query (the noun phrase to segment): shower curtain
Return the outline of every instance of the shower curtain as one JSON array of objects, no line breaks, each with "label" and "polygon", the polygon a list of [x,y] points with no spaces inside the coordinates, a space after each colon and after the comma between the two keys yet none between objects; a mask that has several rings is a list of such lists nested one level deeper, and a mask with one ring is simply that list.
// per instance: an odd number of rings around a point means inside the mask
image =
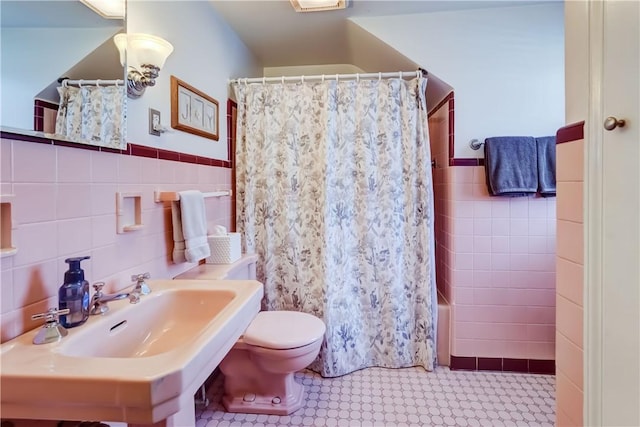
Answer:
[{"label": "shower curtain", "polygon": [[279,83],[236,84],[238,111],[236,156],[237,228],[243,234],[246,251],[258,253],[257,276],[265,288],[264,309],[304,311],[323,319],[327,328],[320,354],[309,368],[326,377],[340,376],[365,367],[394,367],[422,366],[429,371],[435,367],[436,299],[433,224],[433,193],[425,98],[426,78],[409,80],[393,79]]},{"label": "shower curtain", "polygon": [[118,149],[123,148],[126,143],[124,136],[124,121],[125,86],[84,86],[80,87],[66,86],[57,87],[60,98],[60,102],[56,119],[56,134],[71,140]]}]

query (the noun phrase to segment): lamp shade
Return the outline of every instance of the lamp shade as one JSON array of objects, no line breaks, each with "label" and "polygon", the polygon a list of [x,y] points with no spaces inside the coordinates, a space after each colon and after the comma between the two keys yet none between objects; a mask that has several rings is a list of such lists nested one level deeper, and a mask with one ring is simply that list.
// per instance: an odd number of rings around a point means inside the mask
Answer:
[{"label": "lamp shade", "polygon": [[125,58],[129,67],[139,68],[143,65],[152,65],[162,69],[167,58],[173,52],[173,46],[167,41],[159,37],[141,33],[127,34],[122,33],[114,36],[114,41],[120,53],[120,61],[124,66]]}]

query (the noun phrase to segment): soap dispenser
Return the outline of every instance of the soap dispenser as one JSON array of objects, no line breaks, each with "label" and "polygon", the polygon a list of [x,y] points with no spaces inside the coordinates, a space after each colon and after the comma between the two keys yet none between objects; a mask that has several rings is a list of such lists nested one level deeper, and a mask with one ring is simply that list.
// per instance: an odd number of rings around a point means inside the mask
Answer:
[{"label": "soap dispenser", "polygon": [[90,258],[90,256],[67,258],[65,262],[69,264],[69,268],[64,277],[64,282],[59,291],[59,310],[69,309],[69,314],[60,316],[60,323],[66,328],[70,328],[79,326],[85,322],[89,316],[90,294],[89,282],[84,279],[84,272],[80,267],[80,262]]}]

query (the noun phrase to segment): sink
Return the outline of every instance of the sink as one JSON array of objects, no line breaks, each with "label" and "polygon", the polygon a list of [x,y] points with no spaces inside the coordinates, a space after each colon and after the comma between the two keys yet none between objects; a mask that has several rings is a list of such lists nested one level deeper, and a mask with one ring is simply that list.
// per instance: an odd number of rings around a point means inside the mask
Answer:
[{"label": "sink", "polygon": [[69,335],[56,343],[41,345],[32,344],[37,328],[0,345],[1,383],[0,408],[3,418],[94,420],[186,427],[195,424],[194,394],[228,352],[260,309],[262,285],[256,281],[148,280],[152,293],[142,297],[138,304],[130,304],[127,299],[109,302],[110,311],[103,316],[91,316],[84,325],[69,329]]},{"label": "sink", "polygon": [[94,328],[80,329],[77,334],[62,341],[59,350],[61,354],[78,357],[99,357],[132,358],[155,356],[181,347],[206,330],[206,326],[228,306],[235,296],[233,291],[221,289],[204,290],[190,289],[171,289],[158,294],[151,304],[140,304],[109,318],[109,322],[102,322]]}]

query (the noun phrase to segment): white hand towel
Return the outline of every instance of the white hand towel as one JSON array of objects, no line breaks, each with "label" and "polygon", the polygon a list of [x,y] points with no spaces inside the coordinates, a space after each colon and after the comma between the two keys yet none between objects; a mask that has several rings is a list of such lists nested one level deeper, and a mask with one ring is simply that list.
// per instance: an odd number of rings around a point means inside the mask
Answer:
[{"label": "white hand towel", "polygon": [[[180,192],[180,218],[182,225],[182,233],[184,240],[184,258],[189,262],[197,262],[202,259],[210,256],[210,250],[207,238],[207,230],[206,213],[203,195],[200,191],[195,191],[192,190]],[[176,258],[176,251],[174,247],[174,263]],[[181,248],[178,245],[178,259]]]}]

